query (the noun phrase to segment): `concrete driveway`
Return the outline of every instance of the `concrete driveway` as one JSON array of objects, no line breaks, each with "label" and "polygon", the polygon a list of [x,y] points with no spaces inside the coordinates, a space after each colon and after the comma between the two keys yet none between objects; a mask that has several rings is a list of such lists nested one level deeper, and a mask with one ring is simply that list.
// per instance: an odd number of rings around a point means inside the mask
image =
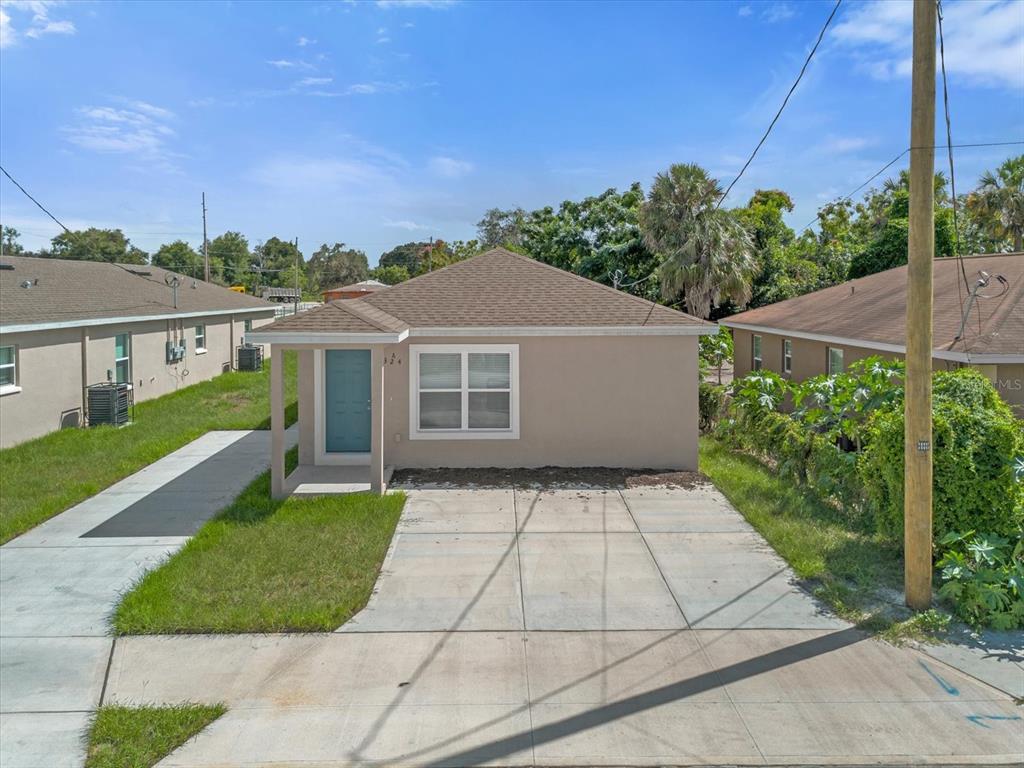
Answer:
[{"label": "concrete driveway", "polygon": [[522,765],[811,764],[1017,762],[1024,751],[1024,724],[1011,698],[921,654],[874,641],[825,612],[795,584],[785,565],[711,486],[688,489],[413,489],[368,608],[332,635],[141,637],[117,641],[105,692],[108,701],[133,704],[223,700],[231,708],[225,716],[163,762],[161,766]]},{"label": "concrete driveway", "polygon": [[75,768],[85,763],[83,733],[101,696],[114,641],[109,632],[109,615],[123,592],[182,545],[204,522],[225,506],[269,464],[269,431],[213,431],[0,547],[0,766],[7,768]]}]

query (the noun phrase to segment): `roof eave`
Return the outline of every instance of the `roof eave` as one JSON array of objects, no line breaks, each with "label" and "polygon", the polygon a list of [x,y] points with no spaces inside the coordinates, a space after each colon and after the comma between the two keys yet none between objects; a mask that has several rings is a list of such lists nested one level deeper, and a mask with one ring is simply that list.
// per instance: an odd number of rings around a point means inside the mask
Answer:
[{"label": "roof eave", "polygon": [[273,312],[273,306],[219,310],[201,310],[182,312],[176,310],[156,315],[134,315],[94,318],[82,318],[73,320],[0,325],[0,333],[4,334],[107,325],[203,317]]},{"label": "roof eave", "polygon": [[303,331],[269,331],[255,330],[245,334],[245,341],[249,343],[264,344],[279,344],[296,345],[305,344],[316,345],[339,344],[390,344],[399,343],[409,336],[408,330],[394,333]]}]

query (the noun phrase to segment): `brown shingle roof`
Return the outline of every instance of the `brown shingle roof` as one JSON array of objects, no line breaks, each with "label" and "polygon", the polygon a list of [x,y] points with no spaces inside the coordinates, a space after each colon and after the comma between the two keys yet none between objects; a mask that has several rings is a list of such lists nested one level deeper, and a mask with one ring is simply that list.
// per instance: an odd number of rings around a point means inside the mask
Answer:
[{"label": "brown shingle roof", "polygon": [[352,320],[336,310],[342,305],[369,322],[381,322],[391,331],[397,327],[416,328],[529,327],[701,326],[714,327],[710,323],[539,262],[529,257],[498,248],[366,296],[331,304],[263,328],[261,332],[311,330],[349,332]]},{"label": "brown shingle roof", "polygon": [[[933,337],[935,350],[994,355],[1024,355],[1024,253],[1009,254],[988,254],[966,257],[963,261],[969,284],[974,286],[980,269],[992,275],[991,283],[982,290],[971,311],[963,339],[954,343],[968,294],[957,259],[939,258],[934,263]],[[778,303],[734,315],[721,321],[724,325],[739,324],[863,341],[865,348],[877,343],[905,346],[906,265]],[[1005,294],[995,275],[1003,275],[1010,284]]]},{"label": "brown shingle roof", "polygon": [[[0,264],[13,265],[13,269],[0,269],[0,325],[6,326],[83,321],[121,317],[164,316],[211,311],[273,309],[274,305],[261,299],[188,277],[182,277],[178,293],[178,308],[174,307],[172,291],[163,280],[168,271],[148,265],[122,265],[100,262],[17,256],[3,256]],[[21,287],[25,281],[33,281],[30,288]]]},{"label": "brown shingle roof", "polygon": [[407,329],[408,325],[373,306],[368,305],[358,306],[359,302],[354,299],[329,302],[320,307],[281,319],[271,325],[259,329],[261,333],[271,330],[275,332],[290,333],[302,332],[311,333],[398,333]]}]

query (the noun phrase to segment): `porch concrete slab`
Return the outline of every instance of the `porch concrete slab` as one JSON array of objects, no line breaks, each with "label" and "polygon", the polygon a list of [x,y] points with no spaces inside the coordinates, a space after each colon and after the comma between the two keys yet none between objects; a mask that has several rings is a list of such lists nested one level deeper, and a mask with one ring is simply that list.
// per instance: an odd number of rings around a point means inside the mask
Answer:
[{"label": "porch concrete slab", "polygon": [[524,639],[521,633],[459,632],[455,633],[340,633],[325,635],[134,637],[119,639],[113,655],[107,689],[107,701],[129,705],[152,704],[165,705],[195,700],[197,681],[202,681],[203,700],[224,702],[231,708],[268,708],[312,706],[499,705],[528,705]]},{"label": "porch concrete slab", "polygon": [[687,627],[686,622],[639,533],[532,533],[522,533],[519,540],[527,630],[594,630],[677,629]]},{"label": "porch concrete slab", "polygon": [[369,466],[342,466],[300,465],[285,478],[285,493],[297,496],[313,496],[336,495],[371,491]]},{"label": "porch concrete slab", "polygon": [[33,713],[0,714],[0,765],[4,768],[79,768],[85,763],[86,755],[84,736],[91,717],[87,712]]},{"label": "porch concrete slab", "polygon": [[524,707],[484,705],[471,706],[423,705],[393,707],[351,706],[334,708],[304,707],[269,710],[234,709],[213,723],[195,740],[178,749],[160,763],[160,768],[207,768],[233,766],[301,765],[316,768],[351,766],[460,766],[473,765],[518,766],[533,765],[529,713]]},{"label": "porch concrete slab", "polygon": [[736,710],[728,703],[702,702],[678,702],[653,706],[642,698],[612,703],[539,704],[531,708],[536,765],[551,766],[634,766],[763,764],[763,758]]},{"label": "porch concrete slab", "polygon": [[919,646],[924,653],[937,660],[961,670],[982,681],[1018,699],[1024,699],[1024,633],[1009,631],[986,631],[979,633],[964,630],[952,634],[941,644],[926,643]]},{"label": "porch concrete slab", "polygon": [[0,638],[0,712],[65,712],[71,710],[83,711],[96,707],[113,639],[100,637],[34,638],[6,638]]},{"label": "porch concrete slab", "polygon": [[754,530],[738,512],[719,494],[679,489],[672,494],[626,489],[621,494],[640,530],[645,533],[675,532],[694,533],[704,532],[723,533],[736,532],[750,535]]},{"label": "porch concrete slab", "polygon": [[[851,629],[838,631],[794,630],[699,630],[695,633],[715,669],[726,670],[725,687],[736,703],[808,702],[885,703],[934,701],[979,703],[1006,700],[999,692],[912,649],[894,647]],[[837,638],[851,632],[850,642],[836,642]]]},{"label": "porch concrete slab", "polygon": [[143,574],[163,561],[176,548],[172,546],[106,547],[6,547],[0,548],[0,630],[4,637],[29,636],[102,636],[108,633],[107,618],[121,592],[127,589]]},{"label": "porch concrete slab", "polygon": [[415,533],[513,533],[515,529],[515,519],[513,491],[509,489],[478,489],[453,488],[449,489],[413,489],[407,491],[407,501],[398,525],[398,531]]},{"label": "porch concrete slab", "polygon": [[516,537],[510,534],[428,534],[396,533],[367,607],[337,631],[347,632],[488,630],[495,631],[522,629],[524,625],[518,560],[516,554]]},{"label": "porch concrete slab", "polygon": [[644,536],[663,574],[691,625],[696,628],[800,628],[813,629],[842,628],[848,625],[825,609],[810,595],[798,587],[788,567],[757,533],[649,533]]},{"label": "porch concrete slab", "polygon": [[[686,630],[665,631],[565,632],[529,632],[526,645],[531,699],[534,704],[606,704],[641,695],[670,681],[694,679],[712,673],[713,668],[701,649],[696,633]],[[687,700],[698,702],[728,702],[724,689],[712,686],[702,690],[694,690]]]},{"label": "porch concrete slab", "polygon": [[549,532],[637,532],[637,528],[622,498],[616,490],[600,489],[572,489],[540,490],[517,488],[515,492],[517,527],[519,531],[532,533]]},{"label": "porch concrete slab", "polygon": [[738,703],[737,708],[768,763],[827,764],[923,764],[1002,763],[1019,765],[1024,751],[1024,730],[1019,709],[1009,702],[984,704],[952,701],[940,702],[927,701],[893,703],[853,702]]}]

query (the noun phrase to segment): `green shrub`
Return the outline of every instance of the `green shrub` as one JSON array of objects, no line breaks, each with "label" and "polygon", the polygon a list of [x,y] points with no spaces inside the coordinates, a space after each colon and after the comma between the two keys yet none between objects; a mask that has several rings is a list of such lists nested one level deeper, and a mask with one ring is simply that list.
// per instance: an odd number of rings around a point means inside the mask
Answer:
[{"label": "green shrub", "polygon": [[943,584],[938,594],[952,603],[955,612],[964,620],[977,627],[990,626],[996,629],[1007,630],[1024,627],[1024,535],[1019,530],[1014,537],[1008,538],[993,534],[975,535],[972,530],[965,533],[950,532],[939,541],[939,545],[946,550],[937,564]]},{"label": "green shrub", "polygon": [[702,372],[702,381],[705,373],[712,370],[716,372],[719,385],[721,386],[722,368],[725,363],[731,361],[733,357],[733,340],[732,335],[728,328],[722,326],[717,333],[701,335],[699,339],[699,359]]},{"label": "green shrub", "polygon": [[725,406],[725,398],[726,392],[725,387],[714,385],[708,382],[701,381],[699,385],[699,428],[702,433],[709,432],[714,429],[718,422]]},{"label": "green shrub", "polygon": [[[940,372],[935,375],[933,407],[933,531],[937,541],[952,531],[982,529],[1006,536],[1014,534],[1024,520],[1024,486],[1015,472],[1015,463],[1024,450],[1024,429],[984,376],[970,368],[951,372]],[[879,532],[901,541],[903,533],[904,422],[902,401],[895,401],[871,418],[858,470],[867,496],[874,508]]]}]

